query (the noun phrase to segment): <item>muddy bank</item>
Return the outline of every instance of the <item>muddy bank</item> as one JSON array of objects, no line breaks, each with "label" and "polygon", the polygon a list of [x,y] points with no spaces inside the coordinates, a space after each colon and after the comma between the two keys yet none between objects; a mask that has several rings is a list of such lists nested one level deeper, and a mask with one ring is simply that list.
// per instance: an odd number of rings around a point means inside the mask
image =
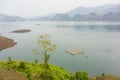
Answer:
[{"label": "muddy bank", "polygon": [[11,31],[11,33],[24,33],[32,31],[29,29],[18,29],[20,30]]},{"label": "muddy bank", "polygon": [[28,80],[25,76],[17,72],[11,70],[5,69],[0,68],[0,80]]},{"label": "muddy bank", "polygon": [[14,40],[3,36],[1,34],[0,36],[0,50],[1,50],[12,47],[18,43],[14,42]]}]

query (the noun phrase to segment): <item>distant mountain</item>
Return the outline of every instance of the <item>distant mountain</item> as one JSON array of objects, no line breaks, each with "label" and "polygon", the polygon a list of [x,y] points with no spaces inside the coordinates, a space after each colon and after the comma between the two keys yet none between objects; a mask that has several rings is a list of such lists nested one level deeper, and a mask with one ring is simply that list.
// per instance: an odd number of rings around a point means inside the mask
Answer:
[{"label": "distant mountain", "polygon": [[75,21],[119,21],[120,23],[120,12],[110,12],[103,15],[100,15],[95,13],[91,13],[87,15],[82,15],[78,14],[74,15],[72,19],[70,20]]},{"label": "distant mountain", "polygon": [[27,17],[27,20],[34,21],[34,20],[37,21],[46,21],[47,19],[47,21],[52,19],[54,16],[46,16],[42,17],[33,17],[28,19]]},{"label": "distant mountain", "polygon": [[104,21],[108,20],[106,21],[120,21],[120,12],[110,12],[102,16],[102,20]]},{"label": "distant mountain", "polygon": [[112,13],[116,12],[120,12],[120,4],[116,4],[118,5],[115,5],[111,7],[110,8],[105,10],[106,13],[114,12]]},{"label": "distant mountain", "polygon": [[94,7],[85,8],[87,7],[81,7],[81,6],[75,9],[68,11],[67,14],[71,15],[69,16],[74,16],[76,14],[87,15],[91,13],[95,13],[98,14],[103,15],[110,12],[120,12],[120,4],[107,4],[105,5]]},{"label": "distant mountain", "polygon": [[51,20],[58,21],[66,21],[71,20],[71,17],[67,14],[63,14],[65,13],[61,14],[57,14],[52,18],[51,19]]},{"label": "distant mountain", "polygon": [[47,21],[120,21],[120,4],[108,4],[104,5],[95,7],[88,7],[90,8],[83,7],[79,7],[75,9],[69,11],[65,13],[58,13],[56,14],[43,17],[39,17],[31,19],[31,20],[35,20],[40,21],[38,20]]},{"label": "distant mountain", "polygon": [[19,21],[24,21],[26,20],[22,18],[17,16],[11,16],[3,14],[0,14],[0,22],[6,22]]}]

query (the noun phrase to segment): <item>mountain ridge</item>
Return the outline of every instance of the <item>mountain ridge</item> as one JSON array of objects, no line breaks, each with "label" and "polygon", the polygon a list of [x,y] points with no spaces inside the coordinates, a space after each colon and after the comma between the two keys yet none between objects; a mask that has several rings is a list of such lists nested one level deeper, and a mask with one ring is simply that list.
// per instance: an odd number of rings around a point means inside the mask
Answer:
[{"label": "mountain ridge", "polygon": [[17,16],[12,16],[4,14],[1,13],[0,16],[0,22],[6,22],[19,21],[24,21],[26,20],[21,17]]},{"label": "mountain ridge", "polygon": [[[81,6],[71,10],[66,13],[72,16],[76,14],[82,14],[82,15],[87,15],[93,12],[97,14],[103,15],[109,12],[115,12],[113,10],[114,7],[115,9],[117,8],[117,10],[119,10],[120,13],[120,8],[119,7],[120,7],[120,4],[105,4],[106,5],[96,6],[96,7],[88,7],[89,8]],[[119,9],[118,9],[119,8]]]},{"label": "mountain ridge", "polygon": [[65,13],[57,13],[53,15],[54,14],[45,16],[41,17],[38,17],[40,16],[34,17],[24,18],[16,16],[9,16],[4,14],[0,14],[0,21],[4,22],[5,21],[10,21],[8,22],[13,21],[25,21],[25,20],[29,21],[33,20],[34,21],[116,21],[120,22],[120,3],[118,4],[107,4],[99,6],[93,7],[85,7],[81,6],[71,10]]},{"label": "mountain ridge", "polygon": [[87,7],[89,8],[81,6],[71,10],[65,13],[58,13],[51,17],[51,16],[40,17],[32,19],[30,20],[35,20],[40,21],[38,20],[51,21],[120,21],[120,4],[105,4],[105,5],[93,7]]}]

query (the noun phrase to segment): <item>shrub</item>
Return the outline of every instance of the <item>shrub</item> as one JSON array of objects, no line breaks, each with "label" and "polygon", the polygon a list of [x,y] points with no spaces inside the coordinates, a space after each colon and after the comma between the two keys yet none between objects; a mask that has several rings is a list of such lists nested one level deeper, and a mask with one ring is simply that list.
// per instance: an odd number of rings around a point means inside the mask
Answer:
[{"label": "shrub", "polygon": [[12,63],[12,59],[9,55],[8,60],[8,64],[11,64]]},{"label": "shrub", "polygon": [[87,77],[88,73],[84,72],[76,72],[76,75],[75,76],[76,80],[88,80],[88,75]]},{"label": "shrub", "polygon": [[40,75],[40,76],[42,79],[43,80],[55,80],[50,70],[43,70]]},{"label": "shrub", "polygon": [[21,61],[19,64],[19,68],[24,70],[25,68],[25,62]]}]

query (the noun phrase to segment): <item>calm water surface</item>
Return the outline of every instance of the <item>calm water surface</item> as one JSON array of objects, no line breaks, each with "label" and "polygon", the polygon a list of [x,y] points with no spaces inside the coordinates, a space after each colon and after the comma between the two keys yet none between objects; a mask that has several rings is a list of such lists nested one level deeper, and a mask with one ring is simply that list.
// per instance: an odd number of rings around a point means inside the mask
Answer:
[{"label": "calm water surface", "polygon": [[[120,75],[120,28],[120,23],[102,22],[13,22],[7,23],[3,22],[5,23],[0,23],[0,33],[3,35],[13,39],[18,43],[16,46],[8,49],[2,50],[0,53],[0,60],[6,60],[8,56],[11,56],[13,59],[18,60],[24,60],[32,62],[36,59],[37,59],[41,62],[43,61],[42,59],[42,55],[38,55],[33,53],[32,50],[33,50],[37,48],[37,36],[41,34],[50,34],[53,42],[56,44],[57,44],[57,48],[54,52],[48,53],[51,54],[50,63],[61,66],[67,69],[72,72],[81,71],[87,71],[91,77],[92,76],[102,74],[103,72],[118,75]],[[69,48],[73,48],[84,49],[84,54],[80,54],[76,55],[73,56],[68,54],[64,51]],[[31,29],[32,31],[28,33],[11,33],[9,32],[18,29],[22,29],[24,28]],[[41,25],[36,25],[36,24],[40,24]]]}]

